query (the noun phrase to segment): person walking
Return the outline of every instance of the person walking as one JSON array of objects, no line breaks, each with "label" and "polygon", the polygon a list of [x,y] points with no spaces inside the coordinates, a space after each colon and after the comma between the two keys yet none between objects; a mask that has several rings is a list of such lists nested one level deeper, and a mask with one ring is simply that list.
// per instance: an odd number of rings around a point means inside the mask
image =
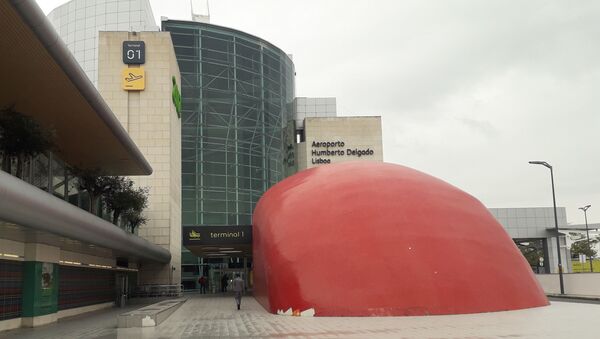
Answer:
[{"label": "person walking", "polygon": [[200,285],[200,290],[201,294],[206,294],[207,280],[205,276],[204,278],[203,274],[199,279],[198,281]]},{"label": "person walking", "polygon": [[227,274],[223,274],[221,278],[221,290],[223,293],[227,291],[228,281],[229,278],[228,278]]},{"label": "person walking", "polygon": [[240,276],[240,274],[236,274],[234,279],[232,283],[233,290],[235,293],[235,300],[237,305],[237,309],[240,310],[242,296],[245,286],[243,279]]}]

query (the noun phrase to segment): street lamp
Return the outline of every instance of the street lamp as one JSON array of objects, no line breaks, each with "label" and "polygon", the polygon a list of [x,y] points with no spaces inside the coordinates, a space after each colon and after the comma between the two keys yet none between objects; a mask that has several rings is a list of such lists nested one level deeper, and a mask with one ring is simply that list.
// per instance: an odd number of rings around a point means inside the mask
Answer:
[{"label": "street lamp", "polygon": [[564,294],[563,270],[561,257],[560,240],[560,235],[558,226],[557,215],[556,203],[553,176],[553,169],[551,165],[546,162],[542,161],[529,161],[529,164],[541,165],[546,167],[550,170],[552,187],[553,203],[554,212],[555,226],[556,235],[558,263],[559,274],[560,288],[560,293]]},{"label": "street lamp", "polygon": [[[589,232],[588,228],[587,215],[587,208],[588,210],[591,206],[592,205],[587,205],[583,207],[578,208],[582,210],[583,210],[585,219],[586,230],[587,238],[587,245],[590,250],[591,250],[590,243]],[[593,272],[593,268],[592,257],[590,254],[590,271]]]}]

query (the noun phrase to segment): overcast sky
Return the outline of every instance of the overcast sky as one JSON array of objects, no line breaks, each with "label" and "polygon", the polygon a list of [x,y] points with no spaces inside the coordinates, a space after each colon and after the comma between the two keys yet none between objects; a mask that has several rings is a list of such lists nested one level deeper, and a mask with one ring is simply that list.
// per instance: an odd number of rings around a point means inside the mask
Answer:
[{"label": "overcast sky", "polygon": [[[293,56],[296,69],[296,96],[336,97],[338,115],[378,115],[382,117],[385,161],[405,165],[441,178],[475,196],[489,207],[529,207],[552,206],[550,174],[545,167],[528,165],[528,160],[544,160],[554,166],[557,205],[566,207],[569,223],[583,223],[583,212],[576,208],[589,204],[588,222],[600,222],[600,102],[600,57],[600,1],[479,1],[396,1],[370,1],[212,0],[210,4],[211,23],[235,28],[268,40]],[[162,15],[174,19],[190,19],[190,0],[151,1],[157,22]],[[37,0],[46,13],[66,0]]]}]

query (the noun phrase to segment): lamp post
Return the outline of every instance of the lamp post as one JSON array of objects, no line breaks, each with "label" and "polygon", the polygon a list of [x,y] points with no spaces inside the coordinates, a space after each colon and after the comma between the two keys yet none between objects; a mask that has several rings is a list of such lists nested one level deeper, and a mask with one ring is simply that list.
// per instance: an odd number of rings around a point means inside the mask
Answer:
[{"label": "lamp post", "polygon": [[547,167],[550,171],[551,175],[551,179],[553,200],[554,217],[555,221],[556,240],[557,244],[558,268],[559,272],[560,292],[561,294],[565,294],[564,293],[563,270],[561,257],[560,240],[560,235],[558,226],[557,215],[556,203],[553,176],[553,169],[551,165],[546,162],[542,161],[529,161],[529,164],[541,165]]},{"label": "lamp post", "polygon": [[[578,208],[582,210],[583,210],[585,219],[586,231],[587,239],[587,243],[588,249],[592,250],[591,249],[590,244],[589,232],[588,228],[587,215],[587,208],[588,210],[591,206],[592,205],[587,205],[583,207]],[[590,254],[590,271],[593,272],[593,268],[592,257]]]}]

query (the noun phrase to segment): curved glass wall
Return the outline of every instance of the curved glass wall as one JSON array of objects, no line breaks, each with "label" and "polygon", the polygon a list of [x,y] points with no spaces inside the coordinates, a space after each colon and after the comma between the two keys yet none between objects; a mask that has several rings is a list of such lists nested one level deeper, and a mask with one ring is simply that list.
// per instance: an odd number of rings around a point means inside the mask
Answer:
[{"label": "curved glass wall", "polygon": [[294,65],[290,58],[281,50],[264,40],[239,31],[205,23],[169,20],[162,23],[164,31],[170,31],[181,73],[182,103],[182,193],[183,225],[238,225],[251,224],[251,215],[257,201],[268,188],[294,171],[294,123],[292,105],[294,94]]}]

